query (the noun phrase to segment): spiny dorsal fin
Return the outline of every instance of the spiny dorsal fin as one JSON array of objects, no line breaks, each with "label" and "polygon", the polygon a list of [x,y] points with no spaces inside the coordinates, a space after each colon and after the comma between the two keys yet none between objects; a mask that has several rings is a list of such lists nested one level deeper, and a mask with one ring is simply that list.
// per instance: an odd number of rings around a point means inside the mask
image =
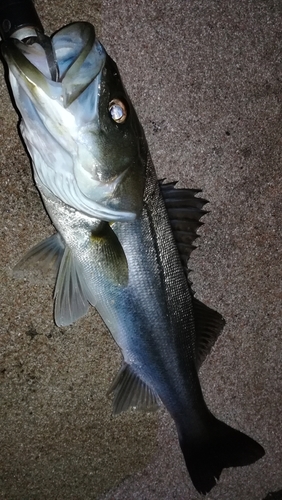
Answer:
[{"label": "spiny dorsal fin", "polygon": [[68,326],[87,313],[91,296],[86,283],[80,264],[73,256],[69,247],[66,247],[61,263],[58,274],[54,294],[55,305],[54,314],[55,323],[59,326]]},{"label": "spiny dorsal fin", "polygon": [[113,408],[114,415],[127,410],[131,407],[138,410],[149,411],[154,411],[158,408],[157,397],[151,388],[141,380],[137,374],[133,370],[131,366],[126,363],[124,363],[115,378],[108,391],[108,394],[114,393]]},{"label": "spiny dorsal fin", "polygon": [[[202,224],[200,218],[208,212],[202,209],[207,202],[207,200],[195,196],[202,190],[192,189],[175,188],[176,183],[163,184],[161,181],[160,186],[177,246],[184,269],[187,276],[189,286],[191,287],[191,282],[188,277],[189,270],[187,264],[189,258],[192,251],[195,247],[193,243],[198,236],[197,231]],[[196,364],[198,369],[206,357],[210,353],[211,349],[221,332],[225,324],[224,318],[218,313],[196,299],[191,288],[192,295],[195,325],[196,331]]]},{"label": "spiny dorsal fin", "polygon": [[225,325],[225,320],[219,313],[205,305],[193,296],[193,307],[196,335],[196,366],[199,368],[208,354],[209,354],[212,348]]},{"label": "spiny dorsal fin", "polygon": [[202,209],[207,202],[207,200],[194,196],[202,190],[193,189],[175,188],[176,182],[164,184],[164,183],[160,181],[160,188],[168,214],[176,243],[178,248],[181,260],[186,273],[188,273],[187,262],[191,253],[195,247],[193,243],[198,236],[197,231],[202,224],[200,221],[201,217],[208,212]]},{"label": "spiny dorsal fin", "polygon": [[44,273],[48,272],[51,269],[57,273],[61,262],[65,247],[65,245],[59,233],[56,233],[31,248],[16,265],[14,268],[14,273],[17,274],[22,272],[26,269],[34,268],[39,269]]}]

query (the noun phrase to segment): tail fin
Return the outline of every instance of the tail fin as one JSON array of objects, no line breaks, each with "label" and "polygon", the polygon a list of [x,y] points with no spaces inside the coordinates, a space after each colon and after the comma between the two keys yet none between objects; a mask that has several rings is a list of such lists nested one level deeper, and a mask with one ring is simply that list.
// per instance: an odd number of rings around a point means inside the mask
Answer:
[{"label": "tail fin", "polygon": [[261,458],[265,453],[263,448],[254,440],[241,432],[234,429],[222,422],[218,420],[210,414],[210,420],[205,434],[200,436],[192,436],[190,432],[188,436],[183,433],[179,432],[179,438],[180,444],[191,479],[196,489],[201,493],[206,494],[215,486],[223,469],[224,468],[249,465]]}]

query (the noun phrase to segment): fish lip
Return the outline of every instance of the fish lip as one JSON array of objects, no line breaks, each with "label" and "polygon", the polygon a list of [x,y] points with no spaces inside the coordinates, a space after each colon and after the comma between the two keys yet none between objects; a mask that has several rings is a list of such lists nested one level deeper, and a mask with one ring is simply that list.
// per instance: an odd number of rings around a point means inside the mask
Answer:
[{"label": "fish lip", "polygon": [[[39,40],[32,46],[25,43],[15,38],[11,38],[1,42],[1,50],[10,70],[17,79],[19,83],[28,93],[32,100],[36,100],[34,89],[39,88],[51,99],[57,100],[59,92],[62,106],[67,109],[75,100],[101,73],[105,64],[106,58],[106,53],[100,42],[96,39],[94,26],[87,22],[72,23],[63,28],[49,38],[51,44],[58,69],[57,80],[52,79],[52,75],[48,63],[48,58],[43,46]],[[61,70],[62,61],[59,56],[60,47],[56,47],[56,35],[64,30],[66,31],[74,26],[78,26],[83,43],[81,50],[76,54],[69,54],[73,59],[68,67]],[[90,57],[94,49],[95,54],[96,64],[92,63],[92,72],[87,79],[84,74],[81,79],[81,70],[84,63],[88,57]],[[42,69],[44,65],[40,64],[40,59],[36,59],[42,50],[45,55],[44,61],[47,65]],[[39,47],[37,52],[32,53],[32,47],[36,45]],[[29,92],[26,87],[33,88]]]}]

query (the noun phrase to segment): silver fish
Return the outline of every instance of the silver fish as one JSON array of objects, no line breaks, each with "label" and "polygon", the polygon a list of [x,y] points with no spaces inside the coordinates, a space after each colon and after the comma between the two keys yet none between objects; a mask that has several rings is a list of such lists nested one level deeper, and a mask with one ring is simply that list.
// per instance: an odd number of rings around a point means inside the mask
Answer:
[{"label": "silver fish", "polygon": [[114,396],[114,413],[133,407],[140,409],[154,409],[161,401],[174,419],[186,465],[194,485],[199,492],[206,493],[215,485],[223,468],[251,464],[264,455],[264,449],[252,439],[215,418],[208,409],[203,398],[197,371],[224,326],[224,320],[220,315],[195,299],[188,278],[187,264],[206,201],[196,196],[199,191],[175,188],[174,184],[164,184],[157,180],[143,131],[130,100],[124,88],[116,65],[95,37],[94,28],[88,23],[75,23],[58,31],[51,39],[54,54],[58,68],[58,78],[53,81],[45,52],[38,42],[31,45],[14,39],[2,43],[2,51],[8,64],[10,81],[16,104],[21,114],[21,131],[32,160],[35,181],[46,209],[58,233],[31,249],[20,264],[40,262],[45,270],[52,264],[57,268],[54,314],[56,325],[69,325],[87,313],[90,303],[97,309],[121,350],[125,360],[110,389]]}]

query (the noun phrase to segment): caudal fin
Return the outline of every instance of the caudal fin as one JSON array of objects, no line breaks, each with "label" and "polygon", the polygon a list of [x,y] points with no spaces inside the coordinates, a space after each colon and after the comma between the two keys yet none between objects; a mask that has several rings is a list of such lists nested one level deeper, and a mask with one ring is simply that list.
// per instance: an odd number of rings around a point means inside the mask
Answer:
[{"label": "caudal fin", "polygon": [[205,433],[197,436],[192,436],[189,432],[189,437],[183,433],[179,432],[179,438],[180,444],[191,479],[196,489],[201,493],[206,494],[214,487],[222,472],[223,468],[242,466],[249,465],[261,458],[265,453],[263,448],[254,440],[243,433],[234,429],[210,415],[209,424]]}]

